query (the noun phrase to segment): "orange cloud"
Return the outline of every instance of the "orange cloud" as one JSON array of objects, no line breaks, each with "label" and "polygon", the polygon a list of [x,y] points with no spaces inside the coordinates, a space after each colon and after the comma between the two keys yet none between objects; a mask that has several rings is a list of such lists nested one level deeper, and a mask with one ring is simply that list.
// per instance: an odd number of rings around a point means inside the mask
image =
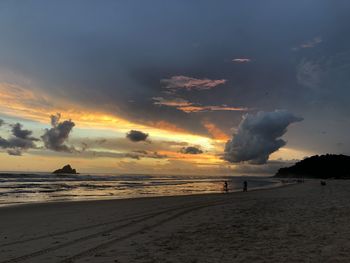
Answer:
[{"label": "orange cloud", "polygon": [[219,163],[223,163],[223,160],[219,158],[219,157],[215,155],[210,153],[196,154],[197,155],[191,154],[186,154],[181,152],[167,151],[160,151],[159,154],[166,155],[168,160],[182,160],[187,162],[196,163],[203,163],[210,164]]},{"label": "orange cloud", "polygon": [[247,111],[250,109],[243,107],[231,107],[226,105],[216,106],[203,106],[199,104],[197,104],[197,105],[186,100],[181,98],[166,99],[162,97],[155,97],[151,99],[153,99],[155,105],[174,107],[177,109],[187,113],[201,112],[210,111]]},{"label": "orange cloud", "polygon": [[154,127],[159,129],[171,131],[181,133],[189,133],[186,130],[179,127],[174,124],[161,120],[163,121],[149,122],[148,123],[148,124]]},{"label": "orange cloud", "polygon": [[161,82],[167,89],[173,89],[171,90],[179,89],[183,88],[189,90],[195,89],[200,90],[210,89],[226,83],[227,80],[223,79],[216,80],[206,79],[208,78],[201,79],[185,76],[179,75],[181,76],[173,76],[169,79],[162,79]]},{"label": "orange cloud", "polygon": [[215,124],[208,121],[204,121],[202,122],[204,126],[207,130],[212,136],[213,138],[217,140],[221,140],[225,141],[229,139],[229,136],[216,126]]},{"label": "orange cloud", "polygon": [[180,98],[168,99],[166,99],[162,97],[153,97],[154,103],[152,104],[157,105],[163,106],[178,107],[176,108],[181,107],[191,106],[193,104],[188,101],[184,99]]},{"label": "orange cloud", "polygon": [[[24,87],[7,83],[0,83],[0,110],[1,114],[35,121],[49,125],[50,115],[60,112],[63,118],[70,118],[76,123],[79,128],[100,129],[122,132],[126,132],[132,129],[137,129],[149,133],[154,141],[159,140],[181,142],[186,142],[191,145],[199,145],[204,152],[203,154],[193,155],[180,153],[180,145],[166,151],[158,151],[157,154],[167,156],[165,159],[144,158],[137,163],[141,168],[143,164],[150,164],[150,167],[157,168],[159,163],[167,163],[169,159],[172,162],[178,160],[193,166],[196,169],[196,165],[209,165],[223,162],[213,153],[222,149],[214,144],[217,143],[207,136],[196,135],[172,123],[163,120],[144,123],[146,124],[135,123],[115,115],[86,107],[57,97],[53,98],[38,89]],[[18,170],[27,169],[38,170],[38,165],[44,157],[50,160],[46,166],[39,169],[50,170],[57,166],[57,161],[65,163],[67,159],[76,163],[81,162],[80,170],[88,169],[89,166],[95,166],[91,169],[98,171],[110,170],[116,168],[111,166],[111,159],[107,156],[98,157],[98,161],[90,158],[87,161],[86,156],[80,155],[68,156],[61,156],[57,159],[57,155],[47,155],[38,153],[38,155],[32,154],[24,156],[21,160],[22,167],[18,167]],[[215,139],[226,138],[226,135],[212,124],[207,124],[214,134]],[[8,159],[13,161],[11,166],[16,167],[19,165],[18,159]],[[178,104],[184,106],[188,104],[184,101],[178,101]],[[11,157],[3,156],[0,153],[0,157],[4,159]],[[175,163],[173,169],[177,169]],[[187,170],[192,172],[197,170]],[[164,170],[159,169],[161,173]]]},{"label": "orange cloud", "polygon": [[135,128],[136,124],[130,122],[122,118],[105,113],[94,111],[58,98],[53,99],[39,91],[34,89],[30,89],[6,83],[0,83],[0,109],[1,113],[8,115],[36,121],[43,123],[48,123],[50,116],[60,112],[66,118],[70,118],[83,127],[106,128],[112,128],[117,126],[117,125],[126,129]]},{"label": "orange cloud", "polygon": [[164,121],[149,122],[145,124],[136,123],[114,115],[78,105],[74,103],[57,98],[53,99],[49,96],[32,88],[26,88],[6,83],[0,83],[0,112],[5,115],[14,116],[40,122],[45,124],[49,122],[50,116],[58,112],[61,113],[63,118],[70,118],[81,128],[106,129],[114,130],[122,132],[126,132],[132,129],[136,129],[149,132],[153,137],[174,138],[183,141],[193,141],[202,144],[209,145],[209,138],[202,136],[195,135],[188,131],[178,127],[174,124]]},{"label": "orange cloud", "polygon": [[214,111],[247,111],[248,109],[249,108],[239,107],[231,107],[223,105],[224,106],[181,106],[177,108],[187,113],[197,112]]}]

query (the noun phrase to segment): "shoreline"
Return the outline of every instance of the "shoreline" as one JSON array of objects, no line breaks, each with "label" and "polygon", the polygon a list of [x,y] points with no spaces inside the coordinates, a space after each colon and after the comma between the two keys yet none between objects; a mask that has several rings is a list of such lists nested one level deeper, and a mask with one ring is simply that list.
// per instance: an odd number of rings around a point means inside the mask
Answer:
[{"label": "shoreline", "polygon": [[111,262],[125,263],[170,262],[182,263],[186,262],[280,262],[281,258],[286,262],[347,262],[350,255],[350,243],[347,242],[350,231],[349,217],[350,181],[341,180],[331,181],[322,187],[318,181],[311,180],[301,184],[289,184],[273,188],[223,194],[210,194],[179,196],[151,197],[131,199],[33,204],[16,207],[12,206],[1,208],[0,227],[0,263],[19,262],[33,262],[37,263],[56,262],[94,263]]},{"label": "shoreline", "polygon": [[[0,210],[11,207],[16,207],[16,208],[24,206],[31,206],[51,204],[79,203],[94,202],[111,202],[121,200],[147,199],[154,198],[165,198],[180,197],[203,196],[213,196],[217,195],[219,196],[225,194],[234,194],[242,192],[241,188],[240,189],[232,190],[227,193],[222,192],[206,193],[190,194],[168,195],[159,195],[149,196],[131,197],[111,198],[109,197],[97,199],[92,199],[60,200],[36,201],[24,203],[23,202],[13,203],[0,203]],[[279,179],[274,179],[280,181],[270,185],[258,187],[249,188],[248,192],[256,191],[265,190],[283,187],[295,184],[296,183],[284,183]]]}]

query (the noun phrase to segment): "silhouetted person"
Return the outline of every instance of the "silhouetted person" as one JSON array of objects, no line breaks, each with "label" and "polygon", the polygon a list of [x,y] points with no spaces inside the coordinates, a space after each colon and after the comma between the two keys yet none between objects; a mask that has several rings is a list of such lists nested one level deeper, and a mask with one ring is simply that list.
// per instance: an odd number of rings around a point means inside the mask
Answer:
[{"label": "silhouetted person", "polygon": [[223,190],[226,194],[228,191],[228,185],[227,181],[224,181],[224,185]]},{"label": "silhouetted person", "polygon": [[247,192],[248,186],[248,185],[247,181],[244,181],[243,184],[243,192]]}]

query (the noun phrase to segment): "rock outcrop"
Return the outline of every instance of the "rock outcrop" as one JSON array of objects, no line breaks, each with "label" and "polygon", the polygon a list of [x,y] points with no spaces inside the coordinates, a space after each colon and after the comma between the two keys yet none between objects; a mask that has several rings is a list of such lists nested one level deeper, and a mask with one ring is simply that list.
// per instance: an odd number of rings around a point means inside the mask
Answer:
[{"label": "rock outcrop", "polygon": [[53,173],[54,174],[78,174],[76,170],[77,169],[73,169],[69,164],[67,166],[66,164],[63,168],[55,170]]}]

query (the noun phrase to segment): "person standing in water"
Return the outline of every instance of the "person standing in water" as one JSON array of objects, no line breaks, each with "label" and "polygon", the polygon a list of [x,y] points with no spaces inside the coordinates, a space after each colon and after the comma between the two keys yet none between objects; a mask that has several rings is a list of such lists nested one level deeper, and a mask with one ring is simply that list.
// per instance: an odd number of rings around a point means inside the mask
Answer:
[{"label": "person standing in water", "polygon": [[247,191],[248,187],[247,189],[248,185],[247,181],[244,181],[243,184],[243,192],[247,192]]},{"label": "person standing in water", "polygon": [[224,184],[223,189],[224,193],[227,193],[228,191],[228,182],[226,181],[224,181]]}]

